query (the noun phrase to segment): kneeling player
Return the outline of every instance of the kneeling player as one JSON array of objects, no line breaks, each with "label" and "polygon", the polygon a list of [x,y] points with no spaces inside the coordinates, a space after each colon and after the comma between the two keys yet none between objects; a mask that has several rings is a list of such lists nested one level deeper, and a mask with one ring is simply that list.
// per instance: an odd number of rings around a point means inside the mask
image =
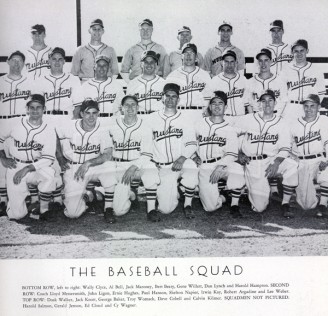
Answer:
[{"label": "kneeling player", "polygon": [[238,158],[238,141],[237,134],[234,128],[227,123],[224,119],[224,114],[227,107],[227,95],[222,91],[216,91],[215,96],[210,99],[208,110],[210,116],[202,119],[196,127],[196,133],[199,149],[198,153],[199,155],[198,163],[200,164],[199,179],[199,195],[205,211],[210,212],[215,211],[222,206],[222,199],[218,187],[218,181],[221,179],[227,180],[227,189],[232,190],[231,213],[234,218],[241,217],[238,204],[241,190],[245,184],[243,167],[235,162]]}]

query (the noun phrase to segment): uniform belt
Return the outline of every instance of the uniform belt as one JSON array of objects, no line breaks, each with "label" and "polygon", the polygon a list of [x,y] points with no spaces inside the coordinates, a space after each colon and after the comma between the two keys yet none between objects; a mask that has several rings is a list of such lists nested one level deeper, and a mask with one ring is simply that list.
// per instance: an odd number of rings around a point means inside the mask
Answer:
[{"label": "uniform belt", "polygon": [[301,101],[291,100],[290,103],[297,104],[301,104]]},{"label": "uniform belt", "polygon": [[156,111],[139,111],[136,113],[140,115],[141,113],[141,115],[146,114],[150,114]]},{"label": "uniform belt", "polygon": [[268,157],[265,153],[264,155],[252,156],[248,157],[252,160],[262,160],[268,158]]},{"label": "uniform belt", "polygon": [[202,161],[202,163],[210,163],[218,161],[222,158],[220,157],[216,158],[214,158]]},{"label": "uniform belt", "polygon": [[128,162],[133,160],[129,160],[121,158],[117,158],[113,157],[113,161],[124,162]]},{"label": "uniform belt", "polygon": [[14,160],[18,162],[25,163],[26,163],[30,164],[35,162],[39,160],[38,159],[32,160],[21,160],[17,158],[14,157]]},{"label": "uniform belt", "polygon": [[298,156],[298,158],[302,160],[305,159],[305,160],[310,159],[314,159],[322,156],[326,157],[326,154],[324,153],[320,154],[310,155],[302,156]]},{"label": "uniform belt", "polygon": [[0,116],[0,119],[7,119],[11,118],[18,117],[26,116],[26,114],[16,114],[14,115]]},{"label": "uniform belt", "polygon": [[157,162],[153,160],[150,160],[153,162],[157,165],[169,165],[173,163],[174,162],[163,163]]},{"label": "uniform belt", "polygon": [[114,114],[111,113],[99,113],[99,117],[110,117]]},{"label": "uniform belt", "polygon": [[70,164],[77,165],[82,164],[84,163],[76,162],[75,162],[68,160],[68,163]]},{"label": "uniform belt", "polygon": [[[258,113],[259,111],[254,110],[253,113]],[[272,112],[276,114],[277,112],[277,110],[275,110]],[[229,114],[224,114],[227,115]]]},{"label": "uniform belt", "polygon": [[50,111],[46,111],[45,114],[54,115],[68,115],[68,111],[54,110]]},{"label": "uniform belt", "polygon": [[203,108],[201,105],[200,107],[196,106],[191,106],[187,107],[179,107],[179,110],[190,110],[193,109],[191,110],[198,109],[203,109]]}]

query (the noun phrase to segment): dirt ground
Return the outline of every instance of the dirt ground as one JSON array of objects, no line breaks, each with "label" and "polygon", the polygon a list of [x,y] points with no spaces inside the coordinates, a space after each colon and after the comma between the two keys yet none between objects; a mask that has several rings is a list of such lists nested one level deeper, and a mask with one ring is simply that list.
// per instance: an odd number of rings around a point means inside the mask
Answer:
[{"label": "dirt ground", "polygon": [[315,211],[305,211],[295,208],[295,218],[291,219],[283,218],[278,206],[272,206],[262,215],[252,212],[248,204],[242,204],[241,209],[244,218],[238,219],[231,218],[228,207],[224,206],[217,214],[210,216],[202,209],[199,200],[195,199],[194,204],[196,218],[188,221],[184,216],[181,205],[170,215],[161,216],[162,220],[158,223],[151,223],[146,221],[146,204],[141,201],[139,210],[132,210],[126,215],[118,219],[117,223],[111,225],[104,222],[102,214],[87,213],[77,220],[70,220],[59,214],[57,222],[42,222],[31,218],[20,222],[10,221],[5,217],[0,218],[1,239],[0,248],[0,259],[12,258],[111,258],[115,257],[126,258],[187,257],[272,256],[321,256],[328,255],[328,218],[315,219]]}]

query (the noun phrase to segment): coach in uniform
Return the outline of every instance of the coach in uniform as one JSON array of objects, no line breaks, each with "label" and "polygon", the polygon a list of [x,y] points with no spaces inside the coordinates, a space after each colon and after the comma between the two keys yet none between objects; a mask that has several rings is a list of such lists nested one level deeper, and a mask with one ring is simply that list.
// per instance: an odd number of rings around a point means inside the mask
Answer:
[{"label": "coach in uniform", "polygon": [[78,47],[78,48],[72,59],[72,64],[71,73],[74,75],[79,77],[83,82],[89,79],[95,77],[94,68],[96,61],[96,57],[100,55],[106,56],[111,60],[111,64],[108,70],[108,76],[112,76],[116,77],[119,73],[117,56],[114,48],[107,45],[102,42],[102,37],[104,33],[104,27],[103,23],[101,19],[96,19],[91,22],[89,30],[90,37],[90,41],[87,45]]}]

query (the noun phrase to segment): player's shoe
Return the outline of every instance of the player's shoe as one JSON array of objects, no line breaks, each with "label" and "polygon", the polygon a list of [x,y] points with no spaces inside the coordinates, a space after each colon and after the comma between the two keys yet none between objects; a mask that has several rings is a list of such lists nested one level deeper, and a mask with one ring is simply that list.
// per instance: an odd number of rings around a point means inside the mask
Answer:
[{"label": "player's shoe", "polygon": [[233,205],[232,207],[231,205],[230,212],[231,216],[234,218],[241,218],[243,217],[241,213],[240,212],[239,206],[237,205]]},{"label": "player's shoe", "polygon": [[324,205],[318,205],[316,209],[317,213],[316,211],[316,217],[318,218],[322,218],[325,213],[326,213],[327,209]]},{"label": "player's shoe", "polygon": [[5,216],[7,216],[7,211],[6,213],[7,206],[5,202],[4,201],[0,203],[0,217]]},{"label": "player's shoe", "polygon": [[283,217],[288,218],[292,218],[294,217],[294,213],[290,210],[290,205],[288,204],[284,204],[281,206],[282,214],[283,212]]},{"label": "player's shoe", "polygon": [[187,219],[191,219],[195,218],[195,215],[191,207],[192,206],[187,205],[189,206],[184,207],[184,212],[185,216]]},{"label": "player's shoe", "polygon": [[40,215],[40,202],[38,201],[31,203],[28,207],[27,209],[28,213],[32,214],[33,215]]},{"label": "player's shoe", "polygon": [[57,217],[58,207],[62,208],[61,207],[60,203],[56,202],[50,202],[48,211],[45,212],[40,214],[39,218],[42,222],[43,221],[53,222],[57,220]]},{"label": "player's shoe", "polygon": [[114,214],[113,208],[109,207],[105,209],[104,218],[106,222],[110,224],[114,224],[116,222],[116,218]]},{"label": "player's shoe", "polygon": [[158,211],[154,209],[147,213],[147,220],[153,222],[159,222],[161,220],[159,214],[159,212]]}]

